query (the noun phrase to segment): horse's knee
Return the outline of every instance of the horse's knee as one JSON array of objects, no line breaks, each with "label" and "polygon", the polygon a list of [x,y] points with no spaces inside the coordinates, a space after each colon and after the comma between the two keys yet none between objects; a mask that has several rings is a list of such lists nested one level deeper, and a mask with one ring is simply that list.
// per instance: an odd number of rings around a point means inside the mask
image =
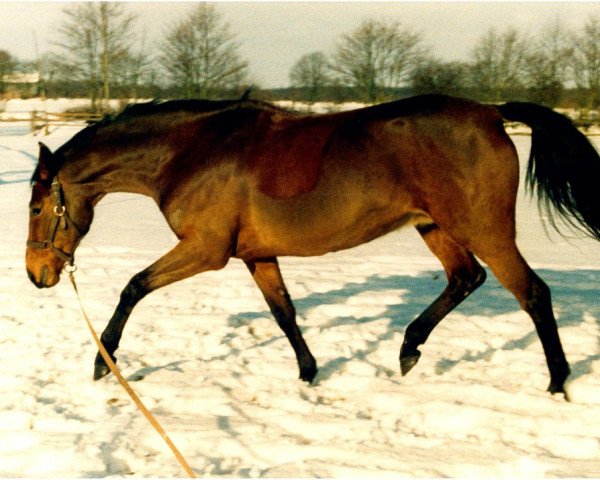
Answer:
[{"label": "horse's knee", "polygon": [[138,300],[144,297],[148,293],[147,280],[147,275],[143,272],[142,272],[135,275],[128,283],[122,292],[121,296],[125,299],[133,299]]}]

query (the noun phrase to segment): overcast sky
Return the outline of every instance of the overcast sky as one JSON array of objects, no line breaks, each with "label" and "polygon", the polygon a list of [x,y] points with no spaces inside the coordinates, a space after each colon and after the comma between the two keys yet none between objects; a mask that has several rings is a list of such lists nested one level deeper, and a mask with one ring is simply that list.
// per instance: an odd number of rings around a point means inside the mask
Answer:
[{"label": "overcast sky", "polygon": [[[535,32],[545,25],[558,20],[573,28],[580,28],[591,15],[600,17],[600,2],[421,2],[402,2],[219,2],[218,8],[237,36],[241,56],[250,62],[252,79],[265,87],[287,86],[289,69],[304,54],[319,50],[327,54],[333,51],[341,35],[352,32],[364,19],[394,20],[422,33],[433,54],[445,60],[465,60],[479,37],[492,27],[501,31],[511,26],[523,31]],[[70,7],[68,2],[0,2],[0,47],[21,59],[35,59],[35,37],[42,54],[50,49],[50,43],[57,38],[56,31],[64,20],[63,9]],[[127,10],[138,15],[138,28],[145,33],[151,51],[155,51],[166,31],[185,16],[193,6],[193,2],[127,2]]]}]

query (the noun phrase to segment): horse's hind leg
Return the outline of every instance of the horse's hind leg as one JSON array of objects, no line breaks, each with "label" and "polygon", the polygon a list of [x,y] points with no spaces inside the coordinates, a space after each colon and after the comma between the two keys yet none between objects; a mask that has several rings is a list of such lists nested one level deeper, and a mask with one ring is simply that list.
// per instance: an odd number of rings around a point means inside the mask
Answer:
[{"label": "horse's hind leg", "polygon": [[268,305],[278,324],[287,337],[295,352],[300,372],[300,379],[311,383],[317,372],[316,362],[303,338],[296,322],[296,312],[282,278],[276,257],[254,261],[245,262],[258,286],[263,294]]},{"label": "horse's hind leg", "polygon": [[482,251],[477,253],[488,265],[503,286],[513,293],[519,302],[523,310],[527,312],[533,321],[542,344],[550,374],[550,383],[548,389],[551,393],[564,393],[564,383],[570,372],[569,367],[561,343],[555,318],[552,309],[550,289],[529,266],[523,258],[513,241],[512,244],[500,249],[497,243],[491,252]]},{"label": "horse's hind leg", "polygon": [[444,317],[457,306],[471,293],[485,281],[486,275],[485,271],[470,252],[458,244],[446,233],[435,224],[417,227],[417,229],[430,249],[440,260],[446,272],[448,284],[440,296],[420,315],[407,327],[400,354],[400,363],[402,375],[406,375],[418,361],[421,354],[417,347],[425,342],[433,330]]}]

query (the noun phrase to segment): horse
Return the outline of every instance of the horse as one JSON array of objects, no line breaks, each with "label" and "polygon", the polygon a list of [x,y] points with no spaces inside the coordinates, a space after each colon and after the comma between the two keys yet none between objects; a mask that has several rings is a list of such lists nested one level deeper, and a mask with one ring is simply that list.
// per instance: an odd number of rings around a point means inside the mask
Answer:
[{"label": "horse", "polygon": [[[72,265],[76,248],[92,224],[94,207],[109,192],[130,192],[153,198],[179,242],[173,249],[129,280],[100,339],[114,360],[127,321],[136,304],[152,291],[202,272],[224,268],[231,257],[243,260],[295,353],[301,380],[311,383],[318,368],[296,322],[296,313],[276,259],[281,256],[315,256],[356,246],[405,226],[414,226],[446,272],[447,286],[428,308],[407,326],[400,350],[400,370],[404,376],[418,363],[421,347],[438,323],[486,280],[486,271],[475,257],[484,262],[532,319],[542,345],[550,376],[549,393],[561,393],[570,371],[560,340],[548,286],[528,265],[515,244],[515,207],[519,178],[519,162],[516,150],[504,127],[506,121],[521,122],[533,129],[527,186],[537,190],[541,205],[553,212],[550,221],[555,226],[555,215],[600,241],[600,204],[597,191],[600,157],[592,145],[568,118],[540,105],[516,101],[493,106],[443,95],[424,95],[349,111],[318,115],[292,113],[270,104],[245,98],[235,101],[170,101],[131,105],[120,114],[86,127],[54,152],[40,142],[38,163],[33,175],[26,259],[27,275],[39,289],[56,285],[65,266]],[[99,353],[94,362],[95,381],[110,373]]]}]

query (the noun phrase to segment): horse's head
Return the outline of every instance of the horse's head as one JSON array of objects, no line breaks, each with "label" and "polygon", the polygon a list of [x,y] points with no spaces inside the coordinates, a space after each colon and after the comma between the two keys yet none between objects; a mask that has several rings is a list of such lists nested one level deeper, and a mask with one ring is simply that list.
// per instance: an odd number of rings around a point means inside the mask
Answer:
[{"label": "horse's head", "polygon": [[38,164],[32,179],[32,193],[29,206],[30,212],[26,257],[26,267],[30,279],[39,288],[48,288],[57,284],[62,270],[67,264],[72,265],[76,246],[88,230],[92,220],[93,210],[91,205],[82,194],[82,189],[67,183],[61,184],[59,177],[60,161],[46,146],[40,143],[40,151]]}]

